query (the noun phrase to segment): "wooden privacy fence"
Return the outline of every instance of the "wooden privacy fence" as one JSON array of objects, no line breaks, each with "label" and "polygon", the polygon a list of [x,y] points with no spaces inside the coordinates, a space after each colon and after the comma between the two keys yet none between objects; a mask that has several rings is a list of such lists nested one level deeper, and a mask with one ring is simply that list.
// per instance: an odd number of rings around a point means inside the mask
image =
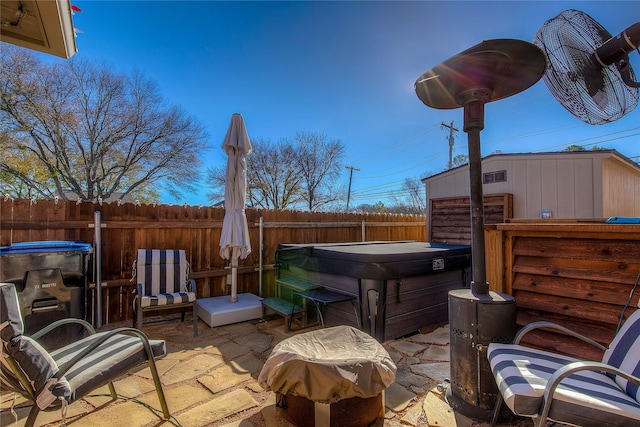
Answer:
[{"label": "wooden privacy fence", "polygon": [[[165,205],[148,205],[82,202],[84,203],[0,198],[0,245],[4,246],[23,241],[41,241],[46,240],[83,241],[95,245],[95,220],[97,211],[102,225],[100,230],[103,303],[103,324],[132,318],[132,267],[137,248],[185,248],[191,269],[190,277],[196,280],[199,298],[226,295],[230,292],[227,285],[228,261],[219,257],[219,241],[225,209],[208,207]],[[352,213],[321,213],[246,209],[252,250],[247,259],[239,261],[238,280],[238,292],[259,294],[261,282],[263,296],[272,296],[275,291],[273,267],[276,250],[280,243],[334,243],[358,241],[426,240],[426,218],[419,215],[358,214]],[[93,265],[89,273],[89,283],[96,283],[95,270]],[[262,252],[259,242],[262,233]]]},{"label": "wooden privacy fence", "polygon": [[[640,274],[640,225],[605,224],[603,220],[553,222],[525,221],[486,226],[487,246],[487,277],[493,290],[513,295],[516,302],[518,327],[537,320],[554,321],[577,331],[605,345],[609,344],[615,334],[621,312],[627,318],[637,307],[640,290],[634,289]],[[587,344],[561,334],[535,331],[527,335],[527,343],[583,358],[589,357],[599,360],[602,354]],[[633,290],[633,296],[627,309],[627,302]]]}]

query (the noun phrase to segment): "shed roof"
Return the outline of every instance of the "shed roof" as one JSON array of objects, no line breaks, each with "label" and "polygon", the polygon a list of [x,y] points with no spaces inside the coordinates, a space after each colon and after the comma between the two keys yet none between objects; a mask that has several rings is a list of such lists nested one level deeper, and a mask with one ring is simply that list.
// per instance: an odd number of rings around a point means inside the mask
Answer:
[{"label": "shed roof", "polygon": [[[523,158],[529,158],[533,159],[554,156],[581,157],[593,157],[595,156],[609,158],[615,158],[631,166],[640,172],[640,165],[614,149],[608,149],[604,150],[567,151],[527,153],[493,153],[481,159],[483,164],[492,159],[497,158],[505,158],[507,157],[514,158],[518,157]],[[447,174],[454,173],[463,169],[468,168],[468,163],[431,175],[422,179],[423,183],[432,178]]]}]

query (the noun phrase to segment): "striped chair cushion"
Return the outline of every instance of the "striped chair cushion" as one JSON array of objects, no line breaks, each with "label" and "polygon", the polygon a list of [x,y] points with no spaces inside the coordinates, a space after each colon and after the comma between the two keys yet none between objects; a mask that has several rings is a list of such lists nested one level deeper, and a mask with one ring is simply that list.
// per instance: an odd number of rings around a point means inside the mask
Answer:
[{"label": "striped chair cushion", "polygon": [[141,300],[141,307],[151,307],[167,305],[174,304],[189,303],[195,301],[196,297],[195,293],[191,292],[180,292],[178,293],[166,294],[162,294],[150,296],[143,296]]},{"label": "striped chair cushion", "polygon": [[[74,392],[74,396],[81,396],[121,375],[125,374],[133,367],[148,359],[140,338],[131,335],[119,334],[110,338],[102,344],[68,371],[65,376]],[[58,366],[62,366],[106,333],[102,332],[84,338],[67,346],[51,352],[53,358]],[[166,345],[164,340],[149,340],[155,358],[166,355]]]},{"label": "striped chair cushion", "polygon": [[20,367],[32,385],[36,396],[36,404],[41,409],[45,409],[59,396],[70,397],[71,393],[69,385],[64,377],[58,380],[54,376],[58,371],[58,367],[55,361],[46,350],[37,342],[29,337],[23,336],[23,329],[17,293],[13,283],[0,283],[0,331],[0,335],[3,345],[2,354],[6,351],[7,355],[11,356]]},{"label": "striped chair cushion", "polygon": [[[603,357],[603,363],[613,366],[636,377],[640,377],[640,310],[636,310],[625,322],[622,327],[618,332]],[[631,383],[619,376],[609,374],[622,389],[626,390],[627,394],[633,397],[640,403],[640,391],[638,385]]]},{"label": "striped chair cushion", "polygon": [[[601,426],[616,425],[625,426],[640,425],[640,404],[624,392],[613,379],[603,373],[591,371],[582,371],[565,378],[556,391],[549,415],[552,420],[561,414],[564,421],[586,426]],[[560,367],[577,359],[518,345],[491,343],[488,350],[488,359],[499,389],[508,407],[516,414],[526,416],[535,416],[541,408],[545,387],[548,379]]]},{"label": "striped chair cushion", "polygon": [[165,294],[173,294],[186,291],[185,285],[188,279],[188,265],[184,250],[163,250],[153,249],[151,250],[139,249],[136,262],[136,269],[137,283],[143,284],[142,288],[143,296],[147,296]]}]

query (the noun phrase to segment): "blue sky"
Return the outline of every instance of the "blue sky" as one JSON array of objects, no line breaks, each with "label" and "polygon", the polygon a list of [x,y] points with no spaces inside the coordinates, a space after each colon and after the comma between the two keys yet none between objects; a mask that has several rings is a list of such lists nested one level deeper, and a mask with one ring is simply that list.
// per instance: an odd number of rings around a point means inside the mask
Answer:
[{"label": "blue sky", "polygon": [[[639,1],[473,1],[353,2],[333,1],[246,2],[242,1],[75,1],[71,2],[83,11],[74,15],[74,26],[83,32],[77,35],[78,56],[106,63],[124,74],[136,69],[157,83],[167,102],[180,106],[204,124],[210,137],[204,165],[223,166],[227,158],[220,147],[233,113],[243,114],[250,138],[277,139],[294,136],[297,131],[317,132],[342,141],[346,146],[345,165],[360,169],[353,174],[351,206],[384,201],[399,188],[405,178],[422,178],[445,169],[448,159],[448,131],[440,124],[453,122],[460,130],[456,136],[454,155],[467,153],[467,135],[462,132],[462,109],[439,110],[426,107],[416,96],[413,86],[418,76],[450,57],[487,39],[512,38],[531,41],[544,22],[566,9],[578,9],[592,16],[614,35],[640,19]],[[485,105],[485,128],[481,134],[481,153],[558,151],[572,144],[612,147],[629,157],[640,156],[640,112],[636,110],[614,123],[601,126],[586,125],[559,106],[542,80],[523,93]],[[206,182],[201,193],[178,200],[164,198],[163,203],[206,205]],[[640,74],[639,54],[630,54],[636,73]],[[345,167],[342,185],[348,183],[349,171]]]}]

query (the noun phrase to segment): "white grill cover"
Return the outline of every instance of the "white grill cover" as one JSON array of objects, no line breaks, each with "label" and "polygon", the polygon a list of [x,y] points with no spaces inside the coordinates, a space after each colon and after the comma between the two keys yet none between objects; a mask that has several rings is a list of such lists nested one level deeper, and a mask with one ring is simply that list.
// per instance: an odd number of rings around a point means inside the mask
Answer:
[{"label": "white grill cover", "polygon": [[354,397],[368,398],[376,396],[393,383],[395,379],[396,367],[388,353],[380,343],[366,333],[349,326],[339,326],[310,332],[291,337],[276,345],[260,373],[258,380],[263,388],[277,393],[301,396],[320,403],[332,403]]}]

